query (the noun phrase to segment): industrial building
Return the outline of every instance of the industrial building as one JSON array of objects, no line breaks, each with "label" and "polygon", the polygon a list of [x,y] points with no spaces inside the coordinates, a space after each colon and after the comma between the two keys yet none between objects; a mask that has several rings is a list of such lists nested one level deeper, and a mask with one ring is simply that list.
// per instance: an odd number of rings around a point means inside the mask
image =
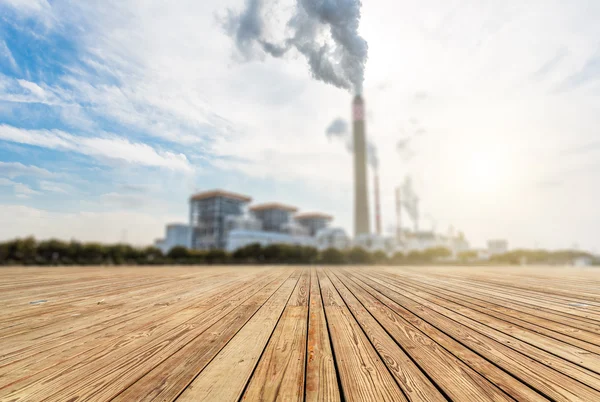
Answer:
[{"label": "industrial building", "polygon": [[316,234],[316,245],[319,250],[324,250],[328,248],[333,248],[341,250],[347,249],[352,246],[352,242],[349,236],[343,229],[339,228],[326,228],[319,230]]},{"label": "industrial building", "polygon": [[215,190],[196,194],[190,198],[190,212],[189,219],[191,230],[191,248],[199,250],[222,249],[226,249],[226,232],[225,227],[226,218],[231,217],[238,217],[244,215],[247,204],[253,200],[249,197],[234,193],[221,190]]},{"label": "industrial building", "polygon": [[183,247],[190,248],[191,244],[191,233],[190,226],[185,224],[177,223],[166,225],[165,235],[164,239],[157,239],[155,242],[155,246],[160,249],[164,253],[166,253],[173,248],[179,246]]},{"label": "industrial building", "polygon": [[333,217],[329,215],[316,212],[311,212],[309,213],[304,213],[296,215],[295,219],[301,226],[305,228],[310,236],[315,236],[319,231],[328,227],[329,222],[333,220]]},{"label": "industrial building", "polygon": [[295,215],[299,208],[275,202],[254,205],[250,206],[251,197],[223,190],[214,190],[195,194],[190,199],[189,224],[168,225],[164,239],[157,240],[155,245],[165,253],[175,246],[182,246],[198,250],[224,249],[230,252],[248,245],[258,243],[264,246],[275,244],[283,244],[307,246],[323,248],[332,247],[345,248],[350,245],[349,238],[343,229],[338,228],[330,229],[329,224],[333,217],[322,213],[314,212]]},{"label": "industrial building", "polygon": [[251,213],[257,220],[261,222],[262,230],[266,232],[284,233],[292,235],[306,236],[308,234],[305,229],[294,222],[294,213],[299,210],[295,207],[273,202],[272,202],[273,203],[268,203],[251,206],[249,209]]}]

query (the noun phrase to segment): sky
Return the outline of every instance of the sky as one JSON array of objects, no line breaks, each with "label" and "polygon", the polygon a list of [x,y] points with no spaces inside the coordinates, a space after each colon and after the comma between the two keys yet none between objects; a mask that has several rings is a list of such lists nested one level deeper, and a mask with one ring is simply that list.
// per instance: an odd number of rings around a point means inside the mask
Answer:
[{"label": "sky", "polygon": [[[255,202],[276,201],[295,205],[302,211],[319,211],[335,215],[334,224],[352,232],[352,160],[343,143],[327,137],[325,131],[335,118],[350,119],[352,93],[312,78],[305,59],[292,51],[277,59],[264,54],[249,60],[241,54],[221,23],[228,10],[241,11],[244,0],[108,0],[98,1],[52,0],[0,0],[0,239],[28,236],[108,242],[124,241],[143,246],[163,235],[165,223],[188,221],[188,196],[197,191],[220,188],[252,196]],[[489,238],[507,238],[511,247],[578,248],[600,252],[600,184],[600,2],[595,0],[465,1],[435,0],[370,0],[362,5],[359,33],[369,44],[363,91],[367,110],[367,137],[379,150],[383,228],[392,231],[395,223],[394,189],[409,174],[420,200],[420,229],[463,232],[473,246],[482,247]],[[283,0],[269,8],[269,21],[281,22],[291,3]]]}]

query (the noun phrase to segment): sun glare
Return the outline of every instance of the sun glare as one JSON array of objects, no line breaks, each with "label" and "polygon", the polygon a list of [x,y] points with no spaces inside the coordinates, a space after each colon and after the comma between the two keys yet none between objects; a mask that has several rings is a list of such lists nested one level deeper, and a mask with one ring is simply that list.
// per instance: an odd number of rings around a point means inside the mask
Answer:
[{"label": "sun glare", "polygon": [[509,161],[501,156],[499,152],[491,149],[474,150],[467,156],[463,159],[462,178],[466,191],[470,193],[488,193],[496,191],[505,185],[509,175],[510,167]]}]

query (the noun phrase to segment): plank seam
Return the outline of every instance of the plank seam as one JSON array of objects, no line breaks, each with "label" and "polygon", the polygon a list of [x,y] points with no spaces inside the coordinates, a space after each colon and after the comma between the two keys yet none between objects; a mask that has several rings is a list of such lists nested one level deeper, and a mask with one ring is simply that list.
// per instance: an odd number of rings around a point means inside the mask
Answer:
[{"label": "plank seam", "polygon": [[[355,297],[357,301],[368,313],[381,327],[390,338],[404,353],[416,366],[443,396],[446,400],[451,401],[451,398],[447,394],[430,376],[414,359],[402,346],[400,343],[398,343],[385,327],[379,322],[359,299]],[[394,379],[407,399],[407,400],[411,401],[409,397],[404,391],[401,385],[392,373],[390,369],[385,362],[383,357],[369,338],[369,337],[352,311],[349,307],[350,312],[359,325],[359,326],[371,344]],[[338,280],[344,284],[347,287],[339,277]],[[353,292],[348,288],[347,288],[350,293]],[[335,284],[332,281],[332,283],[335,288]]]},{"label": "plank seam", "polygon": [[[517,381],[536,392],[548,400],[554,401],[554,399],[530,384],[520,379],[477,352],[461,342],[435,325],[424,319],[413,311],[401,306],[410,313],[414,315],[424,322],[431,326],[467,349]],[[514,400],[515,398],[502,389],[499,385],[493,382],[488,378],[482,375],[478,370],[462,359],[462,358],[434,340],[424,333],[419,328],[413,327],[417,330],[437,344],[438,346],[457,358],[493,385],[510,398]],[[371,292],[368,292],[391,310],[394,314],[399,315],[383,300],[382,300]],[[380,294],[378,290],[363,282],[362,283],[372,289],[373,292]],[[366,291],[365,287],[357,284]],[[354,282],[358,283],[357,281],[353,279]]]},{"label": "plank seam", "polygon": [[323,306],[323,310],[328,337],[332,354],[333,360],[334,365],[336,373],[336,379],[338,384],[338,388],[340,391],[340,398],[341,402],[345,402],[346,398],[344,394],[344,389],[343,389],[340,375],[340,371],[338,367],[336,355],[333,345],[333,343],[329,329],[329,323],[326,310],[324,306],[323,299],[322,289],[320,285],[320,280],[318,275],[316,275],[317,279],[317,283],[319,287],[319,292],[321,297],[321,301]]}]

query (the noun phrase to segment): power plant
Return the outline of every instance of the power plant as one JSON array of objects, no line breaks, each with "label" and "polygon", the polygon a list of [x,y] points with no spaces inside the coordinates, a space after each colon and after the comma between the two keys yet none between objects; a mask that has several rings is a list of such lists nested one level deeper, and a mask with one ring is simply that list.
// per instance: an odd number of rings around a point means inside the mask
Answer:
[{"label": "power plant", "polygon": [[353,114],[353,139],[354,161],[354,235],[357,237],[362,234],[370,234],[368,197],[367,174],[367,157],[365,127],[365,113],[364,100],[358,93],[353,100],[352,116]]}]

